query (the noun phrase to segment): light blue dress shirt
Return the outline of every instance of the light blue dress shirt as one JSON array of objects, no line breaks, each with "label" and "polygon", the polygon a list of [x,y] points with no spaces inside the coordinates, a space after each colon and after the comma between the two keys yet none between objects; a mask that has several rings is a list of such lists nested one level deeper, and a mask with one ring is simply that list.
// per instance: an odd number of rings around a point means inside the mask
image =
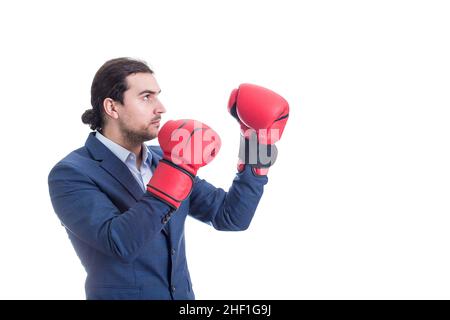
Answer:
[{"label": "light blue dress shirt", "polygon": [[142,145],[142,162],[140,168],[137,168],[136,157],[134,153],[126,149],[118,144],[107,138],[97,131],[95,137],[101,142],[115,155],[126,165],[144,192],[146,191],[146,187],[149,181],[152,176],[151,165],[152,156],[145,144]]}]

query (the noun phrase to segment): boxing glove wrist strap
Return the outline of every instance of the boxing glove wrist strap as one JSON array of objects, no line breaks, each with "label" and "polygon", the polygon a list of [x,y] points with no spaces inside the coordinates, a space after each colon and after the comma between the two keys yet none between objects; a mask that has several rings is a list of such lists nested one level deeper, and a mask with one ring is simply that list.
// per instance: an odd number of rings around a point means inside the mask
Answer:
[{"label": "boxing glove wrist strap", "polygon": [[181,204],[190,194],[193,188],[195,175],[192,174],[178,165],[164,159],[161,159],[157,167],[154,172],[152,177],[147,185],[147,191],[173,208],[177,209]]}]

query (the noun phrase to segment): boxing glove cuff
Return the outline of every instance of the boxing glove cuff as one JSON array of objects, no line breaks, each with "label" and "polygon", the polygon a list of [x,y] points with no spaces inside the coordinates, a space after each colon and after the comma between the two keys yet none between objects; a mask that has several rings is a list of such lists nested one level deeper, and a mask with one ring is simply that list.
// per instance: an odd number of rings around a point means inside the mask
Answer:
[{"label": "boxing glove cuff", "polygon": [[157,167],[154,172],[152,177],[147,185],[147,191],[176,210],[181,204],[191,193],[194,183],[195,176],[179,166],[171,162],[164,159],[161,159]]}]

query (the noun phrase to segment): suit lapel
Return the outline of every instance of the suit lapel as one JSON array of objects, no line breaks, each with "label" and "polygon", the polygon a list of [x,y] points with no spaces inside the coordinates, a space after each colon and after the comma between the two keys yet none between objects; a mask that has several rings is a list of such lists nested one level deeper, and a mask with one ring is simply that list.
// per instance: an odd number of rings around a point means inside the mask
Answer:
[{"label": "suit lapel", "polygon": [[[119,182],[133,197],[137,202],[142,198],[143,194],[142,190],[135,179],[130,172],[127,166],[96,138],[94,131],[89,135],[85,145],[86,147],[94,159],[100,162],[100,166]],[[157,147],[153,150],[152,147],[147,147],[152,154],[151,169],[153,172],[162,157]],[[163,233],[168,237],[170,232],[169,222],[162,229]]]},{"label": "suit lapel", "polygon": [[112,158],[103,160],[100,166],[108,172],[126,188],[133,197],[137,200],[142,199],[143,192],[141,188],[136,180],[132,175],[127,166],[114,155],[112,153]]},{"label": "suit lapel", "polygon": [[119,182],[133,197],[137,201],[142,198],[143,193],[138,183],[132,175],[127,166],[105,146],[95,137],[95,133],[94,132],[89,135],[85,145],[88,150],[91,154],[95,160],[100,161],[100,166]]}]

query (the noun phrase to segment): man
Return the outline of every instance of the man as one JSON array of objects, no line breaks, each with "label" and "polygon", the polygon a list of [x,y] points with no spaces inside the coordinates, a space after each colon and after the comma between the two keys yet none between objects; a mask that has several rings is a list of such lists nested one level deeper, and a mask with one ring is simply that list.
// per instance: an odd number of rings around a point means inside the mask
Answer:
[{"label": "man", "polygon": [[[50,196],[55,211],[65,228],[79,258],[87,273],[85,287],[87,299],[195,299],[185,255],[184,224],[187,214],[220,230],[237,231],[248,229],[266,184],[268,167],[274,163],[277,151],[274,144],[280,137],[288,116],[288,106],[285,100],[271,91],[258,86],[242,85],[230,95],[229,111],[239,121],[242,130],[240,160],[237,174],[228,193],[195,176],[197,170],[211,161],[220,149],[220,137],[206,125],[190,120],[168,121],[158,134],[162,114],[166,111],[159,99],[161,90],[151,69],[143,62],[127,58],[118,58],[106,62],[96,73],[91,88],[91,108],[83,114],[82,119],[94,132],[90,133],[84,146],[72,152],[54,166],[48,178]],[[181,141],[184,146],[196,139],[201,141],[196,147],[175,153]],[[143,143],[157,137],[161,147],[147,146]],[[187,133],[184,139],[174,138],[177,133]]]}]

